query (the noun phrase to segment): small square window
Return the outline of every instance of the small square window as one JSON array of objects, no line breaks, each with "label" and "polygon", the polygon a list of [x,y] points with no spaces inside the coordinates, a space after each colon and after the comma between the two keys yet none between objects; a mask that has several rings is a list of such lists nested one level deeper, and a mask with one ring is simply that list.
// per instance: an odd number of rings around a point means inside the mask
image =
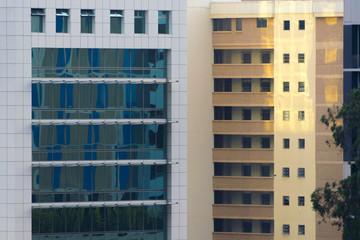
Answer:
[{"label": "small square window", "polygon": [[298,63],[304,63],[305,61],[305,54],[301,53],[299,53],[298,56]]},{"label": "small square window", "polygon": [[123,16],[123,11],[121,10],[110,10],[110,33],[119,34],[123,33],[122,32]]},{"label": "small square window", "polygon": [[251,233],[252,231],[252,222],[243,222],[242,226],[243,224],[243,232],[247,233]]},{"label": "small square window", "polygon": [[146,11],[140,10],[135,10],[134,13],[134,33],[139,34],[145,34],[146,30]]},{"label": "small square window", "polygon": [[283,82],[283,92],[289,92],[289,82]]},{"label": "small square window", "polygon": [[94,23],[94,16],[95,18],[94,10],[81,10],[81,33],[93,33]]},{"label": "small square window", "polygon": [[45,10],[43,9],[31,9],[31,32],[40,32],[38,33],[44,32],[44,28]]},{"label": "small square window", "polygon": [[56,33],[68,33],[68,29],[69,15],[69,10],[67,9],[56,9]]},{"label": "small square window", "polygon": [[290,234],[290,225],[286,224],[284,224],[282,228],[283,234]]},{"label": "small square window", "polygon": [[252,202],[252,195],[249,193],[244,193],[243,196],[243,204],[251,204]]},{"label": "small square window", "polygon": [[271,56],[270,52],[263,52],[262,54],[261,52],[261,57],[262,63],[270,63],[271,59]]},{"label": "small square window", "polygon": [[242,54],[243,60],[243,64],[250,64],[251,62],[251,53],[247,52],[246,52]]},{"label": "small square window", "polygon": [[265,18],[257,18],[257,28],[267,28],[267,19]]},{"label": "small square window", "polygon": [[289,149],[290,147],[290,139],[283,139],[283,148],[285,149]]},{"label": "small square window", "polygon": [[286,53],[284,54],[283,55],[283,63],[290,63],[290,54]]},{"label": "small square window", "polygon": [[213,19],[213,31],[231,31],[231,20],[230,18],[227,18],[223,19]]},{"label": "small square window", "polygon": [[301,235],[305,235],[305,225],[298,225],[298,234]]},{"label": "small square window", "polygon": [[270,138],[266,137],[262,137],[261,140],[261,144],[262,148],[270,148]]},{"label": "small square window", "polygon": [[284,30],[290,30],[290,21],[289,20],[285,20],[284,23]]},{"label": "small square window", "polygon": [[260,86],[260,92],[270,92],[271,90],[271,86],[270,79],[261,79]]},{"label": "small square window", "polygon": [[261,233],[271,233],[271,223],[268,221],[262,221],[261,224]]},{"label": "small square window", "polygon": [[288,196],[283,196],[283,205],[285,206],[289,206],[290,197]]},{"label": "small square window", "polygon": [[270,177],[270,166],[261,166],[261,176],[264,177]]},{"label": "small square window", "polygon": [[299,147],[298,145],[299,149],[305,149],[305,139],[298,139],[298,143]]},{"label": "small square window", "polygon": [[242,19],[241,18],[237,18],[236,21],[236,31],[242,31]]},{"label": "small square window", "polygon": [[283,120],[285,121],[289,121],[290,119],[290,112],[288,111],[283,111]]},{"label": "small square window", "polygon": [[270,205],[270,194],[261,194],[261,204],[264,205]]},{"label": "small square window", "polygon": [[244,176],[251,176],[251,165],[244,165],[243,167],[242,165],[243,175]]},{"label": "small square window", "polygon": [[305,82],[299,82],[298,85],[298,92],[304,92],[305,90]]},{"label": "small square window", "polygon": [[303,196],[299,196],[298,199],[298,206],[305,206],[305,197]]},{"label": "small square window", "polygon": [[305,176],[305,168],[298,168],[298,177],[304,178]]},{"label": "small square window", "polygon": [[251,120],[251,109],[244,109],[242,110],[243,116],[243,120]]},{"label": "small square window", "polygon": [[305,20],[299,20],[299,30],[305,30]]},{"label": "small square window", "polygon": [[283,174],[283,177],[289,177],[290,173],[290,172],[289,168],[283,168],[283,172],[282,170]]},{"label": "small square window", "polygon": [[270,120],[270,110],[268,109],[262,109],[261,112],[262,120]]},{"label": "small square window", "polygon": [[242,140],[242,144],[243,148],[251,148],[251,144],[252,146],[251,141],[251,137],[243,137]]},{"label": "small square window", "polygon": [[303,121],[305,118],[305,112],[303,111],[298,111],[298,119],[299,121]]},{"label": "small square window", "polygon": [[170,16],[170,12],[168,11],[158,11],[158,33],[161,34],[169,34],[169,28],[170,24],[169,22]]},{"label": "small square window", "polygon": [[251,92],[252,90],[252,83],[250,79],[242,79],[242,92]]}]

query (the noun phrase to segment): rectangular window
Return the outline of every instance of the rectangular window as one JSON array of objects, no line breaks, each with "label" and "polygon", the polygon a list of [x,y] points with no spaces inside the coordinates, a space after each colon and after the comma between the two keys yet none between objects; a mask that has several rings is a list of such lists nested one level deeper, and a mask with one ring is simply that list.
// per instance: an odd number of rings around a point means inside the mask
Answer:
[{"label": "rectangular window", "polygon": [[146,19],[145,21],[146,15],[146,11],[140,10],[135,10],[134,13],[134,33],[139,34],[145,34],[146,30]]},{"label": "rectangular window", "polygon": [[68,29],[69,15],[69,10],[67,9],[56,9],[56,33],[68,33]]},{"label": "rectangular window", "polygon": [[241,18],[237,18],[236,21],[236,31],[242,31],[242,19]]},{"label": "rectangular window", "polygon": [[251,92],[252,90],[252,86],[251,79],[242,79],[242,92]]},{"label": "rectangular window", "polygon": [[301,149],[305,149],[305,139],[298,139],[298,148]]},{"label": "rectangular window", "polygon": [[247,233],[251,233],[252,231],[252,222],[243,222],[243,232]]},{"label": "rectangular window", "polygon": [[283,120],[285,121],[289,121],[290,119],[290,112],[288,111],[283,111]]},{"label": "rectangular window", "polygon": [[290,30],[290,21],[288,20],[284,20],[284,30]]},{"label": "rectangular window", "polygon": [[243,196],[243,204],[251,204],[252,202],[252,195],[249,193],[244,193]]},{"label": "rectangular window", "polygon": [[121,10],[110,10],[110,33],[116,34],[120,34],[122,33],[123,15],[123,11]]},{"label": "rectangular window", "polygon": [[268,109],[262,109],[261,112],[262,120],[270,120],[270,110]]},{"label": "rectangular window", "polygon": [[81,33],[93,33],[94,23],[94,16],[95,18],[94,10],[81,10]]},{"label": "rectangular window", "polygon": [[251,120],[251,109],[244,109],[242,110],[243,116],[243,120]]},{"label": "rectangular window", "polygon": [[305,82],[299,82],[298,85],[298,92],[304,92],[305,90]]},{"label": "rectangular window", "polygon": [[242,144],[243,148],[251,148],[252,144],[251,143],[251,137],[243,137],[242,140]]},{"label": "rectangular window", "polygon": [[305,206],[305,197],[303,196],[299,196],[298,199],[298,206]]},{"label": "rectangular window", "polygon": [[214,64],[222,64],[224,61],[224,52],[223,50],[219,50],[215,49],[214,52]]},{"label": "rectangular window", "polygon": [[283,55],[283,63],[290,63],[290,54],[286,53],[284,54]]},{"label": "rectangular window", "polygon": [[158,14],[158,33],[161,34],[169,34],[169,30],[170,22],[169,23],[170,16],[170,12],[168,11],[159,11]]},{"label": "rectangular window", "polygon": [[289,168],[283,168],[283,172],[282,170],[283,174],[283,177],[289,177],[290,173],[290,172]]},{"label": "rectangular window", "polygon": [[289,206],[289,203],[290,199],[289,201],[290,197],[288,196],[283,196],[283,205],[285,206]]},{"label": "rectangular window", "polygon": [[270,92],[271,90],[271,88],[270,79],[261,79],[260,86],[260,92]]},{"label": "rectangular window", "polygon": [[285,149],[289,149],[290,147],[290,139],[283,139],[283,148]]},{"label": "rectangular window", "polygon": [[261,176],[264,177],[270,177],[270,166],[261,166]]},{"label": "rectangular window", "polygon": [[270,194],[261,194],[261,204],[264,205],[270,205]]},{"label": "rectangular window", "polygon": [[261,233],[271,233],[271,223],[268,221],[262,221],[261,224]]},{"label": "rectangular window", "polygon": [[305,176],[305,168],[298,168],[298,177],[304,178]]},{"label": "rectangular window", "polygon": [[267,28],[267,19],[265,18],[257,18],[257,28]]},{"label": "rectangular window", "polygon": [[305,112],[303,111],[298,111],[298,119],[299,121],[303,121],[305,118]]},{"label": "rectangular window", "polygon": [[305,225],[298,225],[298,235],[305,235]]},{"label": "rectangular window", "polygon": [[283,234],[290,234],[290,225],[286,224],[284,224],[282,228],[283,232]]},{"label": "rectangular window", "polygon": [[242,54],[243,60],[243,64],[250,64],[251,62],[251,53],[249,52],[245,52]]},{"label": "rectangular window", "polygon": [[305,20],[299,20],[299,30],[305,30]]},{"label": "rectangular window", "polygon": [[289,82],[283,82],[283,92],[289,92]]},{"label": "rectangular window", "polygon": [[244,165],[243,167],[242,165],[243,176],[251,176],[251,165]]},{"label": "rectangular window", "polygon": [[298,56],[298,63],[304,63],[305,61],[305,54],[301,53],[299,53]]},{"label": "rectangular window", "polygon": [[262,54],[261,52],[261,57],[262,63],[270,63],[271,59],[271,56],[270,52],[263,52]]},{"label": "rectangular window", "polygon": [[44,32],[44,26],[45,20],[44,22],[45,16],[45,10],[43,9],[31,9],[31,32]]},{"label": "rectangular window", "polygon": [[266,137],[262,137],[264,138],[261,138],[261,147],[264,148],[270,148],[270,138]]},{"label": "rectangular window", "polygon": [[231,31],[231,19],[227,18],[225,19],[213,19],[213,31]]}]

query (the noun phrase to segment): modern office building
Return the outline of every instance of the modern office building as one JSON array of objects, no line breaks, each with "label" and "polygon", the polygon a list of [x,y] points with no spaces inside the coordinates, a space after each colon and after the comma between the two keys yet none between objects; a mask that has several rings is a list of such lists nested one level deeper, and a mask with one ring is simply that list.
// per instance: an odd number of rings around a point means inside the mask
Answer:
[{"label": "modern office building", "polygon": [[329,107],[342,104],[343,98],[343,1],[329,0],[297,1],[196,0],[188,2],[188,50],[188,190],[188,238],[221,240],[244,239],[250,240],[291,239],[341,239],[341,233],[329,224],[318,224],[319,219],[313,211],[310,196],[316,187],[323,187],[326,182],[339,181],[343,176],[343,154],[337,149],[328,147],[325,141],[331,138],[330,131],[321,124],[320,119]]},{"label": "modern office building", "polygon": [[70,0],[21,0],[17,1],[3,0],[0,4],[0,128],[0,239],[8,240],[43,239],[159,240],[172,239],[186,239],[187,211],[186,204],[187,136],[186,23],[186,1],[178,0]]}]

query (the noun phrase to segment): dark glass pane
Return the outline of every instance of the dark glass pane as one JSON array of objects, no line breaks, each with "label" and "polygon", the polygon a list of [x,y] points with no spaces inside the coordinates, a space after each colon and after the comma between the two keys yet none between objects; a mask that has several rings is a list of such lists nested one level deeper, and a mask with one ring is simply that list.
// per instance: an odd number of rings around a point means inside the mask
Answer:
[{"label": "dark glass pane", "polygon": [[138,207],[132,207],[131,210],[131,230],[143,230],[144,228],[144,207],[142,206]]},{"label": "dark glass pane", "polygon": [[95,232],[101,232],[105,231],[105,220],[104,222],[105,214],[105,208],[103,207],[99,208],[94,208],[92,209],[93,213],[92,212],[93,218],[93,227],[92,231]]},{"label": "dark glass pane", "polygon": [[132,228],[130,228],[131,218],[131,207],[119,207],[118,210],[118,216],[119,226],[118,228],[120,232],[123,231],[129,231],[130,229],[135,230]]},{"label": "dark glass pane", "polygon": [[119,184],[120,190],[126,190],[130,188],[130,167],[128,166],[119,166]]},{"label": "dark glass pane", "polygon": [[90,208],[79,208],[79,214],[80,228],[80,232],[91,232],[92,226],[92,209]]},{"label": "dark glass pane", "polygon": [[53,223],[53,209],[40,209],[38,210],[40,222],[40,233],[52,233],[53,231],[52,227]]}]

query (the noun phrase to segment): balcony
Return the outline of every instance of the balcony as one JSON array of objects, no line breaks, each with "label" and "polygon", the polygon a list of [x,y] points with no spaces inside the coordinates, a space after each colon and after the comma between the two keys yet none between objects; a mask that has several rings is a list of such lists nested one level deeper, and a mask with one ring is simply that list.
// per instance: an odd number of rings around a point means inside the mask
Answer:
[{"label": "balcony", "polygon": [[213,161],[216,162],[240,163],[242,162],[247,163],[273,163],[274,159],[274,150],[272,149],[251,149],[231,148],[214,148],[213,151]]},{"label": "balcony", "polygon": [[274,78],[274,64],[270,63],[266,64],[213,64],[213,78]]},{"label": "balcony", "polygon": [[267,107],[273,107],[274,105],[274,96],[272,92],[253,92],[255,93],[249,92],[214,92],[213,95],[213,105],[216,106],[226,106],[243,107],[247,106],[249,107],[253,106],[254,107],[262,107],[260,106]]},{"label": "balcony", "polygon": [[273,220],[274,216],[274,210],[273,206],[257,205],[250,205],[230,204],[217,204],[213,205],[213,217],[215,218],[238,219],[247,219],[268,220]]},{"label": "balcony", "polygon": [[274,132],[274,122],[272,121],[263,121],[241,120],[233,120],[229,121],[223,120],[215,120],[217,121],[213,121],[213,133],[216,134],[237,134],[258,135],[262,135],[273,134]]},{"label": "balcony", "polygon": [[252,240],[274,240],[274,234],[272,233],[246,233],[228,232],[214,232],[213,235],[213,240],[237,240],[241,239]]},{"label": "balcony", "polygon": [[242,191],[273,191],[274,185],[274,179],[271,177],[245,177],[225,176],[214,176],[213,179],[213,189],[216,190]]}]

